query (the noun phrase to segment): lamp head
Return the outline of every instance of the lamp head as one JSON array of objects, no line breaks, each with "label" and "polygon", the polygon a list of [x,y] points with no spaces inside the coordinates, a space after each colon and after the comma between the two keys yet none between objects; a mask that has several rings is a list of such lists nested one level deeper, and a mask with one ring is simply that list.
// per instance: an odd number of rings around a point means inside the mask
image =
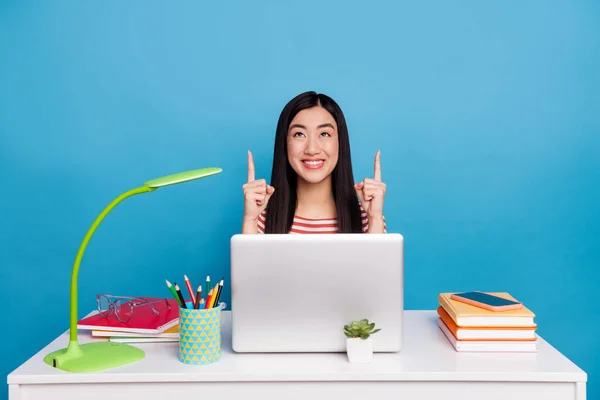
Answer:
[{"label": "lamp head", "polygon": [[199,169],[182,172],[158,178],[150,180],[144,183],[144,187],[145,186],[149,188],[154,189],[161,187],[185,182],[210,176],[222,172],[222,168],[202,168],[204,169]]}]

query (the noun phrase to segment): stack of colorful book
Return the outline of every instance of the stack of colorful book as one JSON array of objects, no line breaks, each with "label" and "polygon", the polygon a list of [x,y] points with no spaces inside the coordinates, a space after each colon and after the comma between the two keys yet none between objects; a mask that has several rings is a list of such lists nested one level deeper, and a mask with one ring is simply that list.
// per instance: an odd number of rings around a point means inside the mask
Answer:
[{"label": "stack of colorful book", "polygon": [[[497,311],[492,311],[452,299],[452,293],[442,293],[437,297],[440,304],[437,310],[438,316],[438,325],[453,346],[456,351],[471,352],[537,352],[537,346],[536,325],[534,321],[535,314],[525,306],[517,310]],[[513,297],[506,293],[488,293],[506,299],[516,301]]]},{"label": "stack of colorful book", "polygon": [[120,321],[113,312],[104,317],[99,313],[86,317],[79,321],[77,325],[78,329],[87,330],[91,331],[93,337],[107,339],[113,342],[143,343],[144,342],[175,342],[179,341],[179,303],[174,299],[165,299],[165,304],[155,304],[155,308],[159,313],[157,314],[152,311],[152,308],[146,305],[134,307],[130,317],[125,323]]},{"label": "stack of colorful book", "polygon": [[133,343],[171,342],[179,342],[179,325],[177,324],[172,327],[167,329],[162,332],[159,331],[154,333],[143,333],[139,331],[121,331],[99,330],[92,330],[92,337],[105,338],[112,342]]}]

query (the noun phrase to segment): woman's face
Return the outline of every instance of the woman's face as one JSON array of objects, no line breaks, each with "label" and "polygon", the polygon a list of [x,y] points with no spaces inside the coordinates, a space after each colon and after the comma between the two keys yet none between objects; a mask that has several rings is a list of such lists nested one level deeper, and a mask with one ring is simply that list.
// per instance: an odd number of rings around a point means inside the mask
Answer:
[{"label": "woman's face", "polygon": [[289,163],[300,179],[310,183],[319,183],[331,175],[338,161],[338,151],[339,147],[337,125],[331,114],[319,105],[299,112],[290,123],[287,139],[287,152]]}]

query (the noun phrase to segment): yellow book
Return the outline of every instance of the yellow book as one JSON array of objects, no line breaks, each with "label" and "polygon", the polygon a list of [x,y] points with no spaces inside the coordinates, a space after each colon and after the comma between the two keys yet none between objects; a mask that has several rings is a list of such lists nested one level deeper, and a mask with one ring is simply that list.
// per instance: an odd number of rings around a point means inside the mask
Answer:
[{"label": "yellow book", "polygon": [[[455,293],[442,293],[437,297],[440,304],[456,324],[458,327],[498,327],[502,326],[519,327],[535,327],[534,319],[535,314],[524,305],[521,309],[504,311],[492,311],[454,300],[450,296]],[[494,295],[510,300],[517,301],[510,294],[503,292],[488,293]]]}]

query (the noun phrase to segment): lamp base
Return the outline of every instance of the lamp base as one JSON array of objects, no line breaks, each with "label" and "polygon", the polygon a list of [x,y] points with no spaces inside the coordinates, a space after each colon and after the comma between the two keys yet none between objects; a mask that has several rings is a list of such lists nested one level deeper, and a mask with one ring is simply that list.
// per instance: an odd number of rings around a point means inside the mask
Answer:
[{"label": "lamp base", "polygon": [[70,372],[92,372],[99,371],[120,366],[138,361],[145,357],[145,353],[140,349],[127,344],[104,341],[102,342],[79,345],[77,341],[69,342],[69,347],[50,353],[44,358],[44,362],[49,365],[62,370]]}]

